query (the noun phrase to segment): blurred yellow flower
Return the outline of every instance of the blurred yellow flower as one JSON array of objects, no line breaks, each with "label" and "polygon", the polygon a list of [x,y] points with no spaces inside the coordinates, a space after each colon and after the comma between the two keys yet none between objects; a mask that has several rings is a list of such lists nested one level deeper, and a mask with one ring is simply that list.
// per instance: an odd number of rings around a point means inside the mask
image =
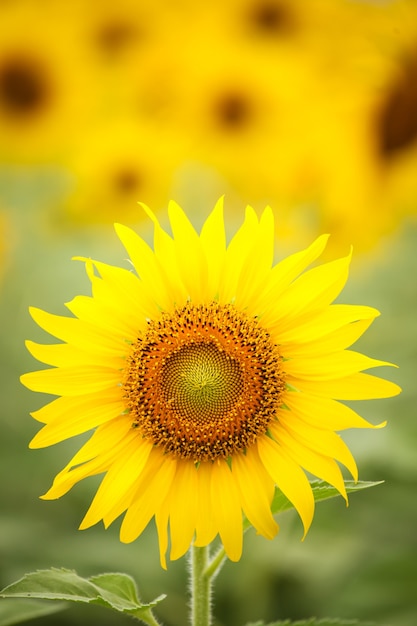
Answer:
[{"label": "blurred yellow flower", "polygon": [[91,86],[83,65],[79,61],[74,43],[71,37],[70,21],[71,13],[63,10],[64,4],[35,3],[23,0],[0,4],[0,161],[10,163],[23,163],[52,162],[60,158],[74,139],[84,128],[85,120],[91,113],[90,98]]},{"label": "blurred yellow flower", "polygon": [[184,151],[181,147],[181,139],[174,134],[162,133],[157,129],[125,119],[96,128],[83,138],[82,143],[68,160],[68,166],[73,176],[73,187],[64,204],[65,215],[71,220],[82,222],[113,222],[120,219],[137,220],[139,213],[137,204],[140,199],[157,207],[163,207],[168,201],[175,174],[184,157]]},{"label": "blurred yellow flower", "polygon": [[332,65],[318,67],[322,74],[321,89],[316,95],[311,142],[311,162],[315,164],[316,176],[316,228],[331,230],[335,235],[335,247],[353,243],[356,248],[368,248],[380,241],[383,236],[398,229],[404,217],[417,214],[417,89],[417,4],[409,1],[398,0],[386,3],[352,3],[346,14],[346,27],[345,48],[338,42],[333,42]]},{"label": "blurred yellow flower", "polygon": [[161,563],[165,568],[169,524],[172,560],[181,557],[193,542],[198,546],[208,545],[219,533],[229,559],[239,560],[242,550],[242,511],[260,534],[271,539],[278,529],[270,508],[276,484],[299,512],[306,533],[314,515],[314,498],[304,469],[334,485],[346,499],[346,492],[338,460],[357,478],[357,468],[350,451],[334,431],[372,426],[339,400],[391,397],[400,391],[396,385],[362,371],[387,364],[347,349],[369,326],[379,312],[367,306],[332,304],[347,280],[350,256],[304,271],[324,250],[328,236],[320,236],[310,247],[273,266],[274,224],[272,210],[266,209],[259,219],[249,206],[243,224],[226,246],[221,200],[207,219],[199,236],[178,204],[171,203],[169,213],[173,236],[167,235],[150,209],[143,207],[154,224],[154,251],[131,229],[116,224],[116,230],[129,255],[136,273],[84,258],[92,287],[92,297],[79,296],[66,305],[74,317],[56,316],[34,308],[31,312],[36,323],[63,342],[46,346],[29,341],[26,345],[35,358],[54,367],[22,375],[22,382],[32,390],[61,396],[32,415],[45,425],[31,443],[32,448],[47,446],[95,428],[94,434],[56,478],[45,499],[59,498],[84,477],[106,473],[80,528],[86,528],[102,520],[106,527],[125,512],[119,537],[126,543],[136,539],[154,516],[159,536]]}]

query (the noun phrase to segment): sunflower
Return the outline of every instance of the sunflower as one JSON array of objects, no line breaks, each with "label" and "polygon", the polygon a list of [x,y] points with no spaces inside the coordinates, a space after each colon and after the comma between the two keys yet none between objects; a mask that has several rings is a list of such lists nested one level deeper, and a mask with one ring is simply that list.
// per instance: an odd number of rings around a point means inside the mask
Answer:
[{"label": "sunflower", "polygon": [[357,468],[351,453],[335,431],[373,426],[340,401],[388,397],[398,394],[399,386],[362,371],[389,364],[347,349],[379,314],[369,306],[332,304],[346,282],[351,255],[308,270],[308,266],[323,252],[328,237],[322,234],[310,247],[273,265],[274,219],[269,207],[259,216],[248,206],[243,224],[226,245],[222,204],[219,200],[198,235],[180,207],[172,202],[168,210],[173,236],[163,230],[153,212],[143,206],[154,225],[154,250],[130,229],[117,223],[116,232],[126,249],[136,272],[84,258],[93,296],[76,296],[67,306],[73,317],[57,316],[34,308],[30,313],[39,326],[63,342],[49,345],[26,342],[33,357],[54,367],[22,375],[22,383],[31,390],[60,396],[32,415],[45,425],[31,442],[31,448],[45,447],[94,428],[93,434],[58,475],[43,499],[57,499],[84,477],[105,474],[80,528],[85,529],[102,520],[106,527],[124,513],[120,534],[122,542],[133,542],[155,517],[163,568],[170,535],[170,559],[183,556],[193,541],[196,546],[208,545],[218,534],[230,559],[237,562],[242,552],[242,513],[263,537],[272,539],[279,529],[270,509],[276,485],[286,495],[300,515],[306,534],[314,516],[314,497],[305,470],[333,485],[347,499],[339,461],[357,479]]},{"label": "sunflower", "polygon": [[92,109],[94,98],[92,91],[92,76],[80,60],[73,36],[73,14],[61,3],[37,3],[21,0],[17,2],[0,3],[0,159],[5,162],[26,163],[50,162],[62,156],[84,129]]},{"label": "sunflower", "polygon": [[328,58],[322,55],[318,75],[320,88],[317,92],[311,135],[311,163],[315,164],[317,183],[317,222],[320,229],[331,230],[338,248],[352,241],[356,248],[366,249],[374,245],[384,236],[398,229],[404,216],[416,215],[417,180],[415,174],[417,163],[417,4],[400,0],[388,3],[352,3],[344,9],[340,19],[346,30],[346,36],[338,42],[328,41]]},{"label": "sunflower", "polygon": [[137,217],[137,198],[141,197],[145,202],[157,206],[164,206],[168,201],[176,170],[180,167],[183,155],[182,140],[172,132],[161,133],[154,127],[135,121],[129,116],[123,119],[109,120],[85,135],[68,160],[68,166],[74,177],[74,185],[63,204],[62,211],[68,220],[80,223],[105,222]]}]

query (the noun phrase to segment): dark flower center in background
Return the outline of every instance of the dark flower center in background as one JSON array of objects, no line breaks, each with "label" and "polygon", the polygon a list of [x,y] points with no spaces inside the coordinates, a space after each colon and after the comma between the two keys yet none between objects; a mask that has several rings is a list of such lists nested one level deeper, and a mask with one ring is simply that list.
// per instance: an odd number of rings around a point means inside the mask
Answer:
[{"label": "dark flower center in background", "polygon": [[273,36],[290,33],[294,27],[294,17],[292,12],[288,3],[270,0],[255,2],[249,9],[247,16],[247,20],[249,25],[252,30],[260,34],[269,35]]},{"label": "dark flower center in background", "polygon": [[377,138],[379,151],[383,158],[388,159],[401,151],[408,149],[417,139],[417,54],[404,64],[401,75],[393,82],[377,118]]},{"label": "dark flower center in background", "polygon": [[121,168],[114,174],[113,179],[113,187],[116,193],[122,195],[128,195],[136,190],[141,186],[142,182],[141,176],[138,171],[128,166],[127,167]]},{"label": "dark flower center in background", "polygon": [[252,116],[252,109],[251,104],[245,96],[246,95],[236,92],[232,92],[228,93],[222,94],[214,104],[214,115],[217,123],[220,127],[233,130],[235,129],[239,129],[247,125]]},{"label": "dark flower center in background", "polygon": [[97,30],[95,36],[95,40],[99,49],[106,54],[112,56],[116,56],[120,54],[134,42],[140,38],[141,34],[136,26],[127,20],[119,20],[115,19],[102,23]]},{"label": "dark flower center in background", "polygon": [[6,59],[0,67],[0,109],[2,109],[11,117],[21,118],[34,114],[43,109],[50,96],[50,91],[48,81],[43,68],[33,59],[16,56]]}]

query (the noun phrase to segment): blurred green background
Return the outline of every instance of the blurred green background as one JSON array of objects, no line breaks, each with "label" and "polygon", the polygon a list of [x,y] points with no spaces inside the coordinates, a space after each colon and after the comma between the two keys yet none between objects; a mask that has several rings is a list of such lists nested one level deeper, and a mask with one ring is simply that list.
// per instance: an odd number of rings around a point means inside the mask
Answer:
[{"label": "blurred green background", "polygon": [[[401,366],[383,373],[404,388],[401,397],[354,405],[373,424],[388,419],[386,429],[345,433],[364,480],[385,480],[383,485],[351,496],[349,509],[339,499],[320,505],[307,538],[301,543],[301,524],[293,513],[282,516],[279,536],[271,543],[249,531],[240,563],[227,563],[218,578],[215,607],[217,625],[238,626],[252,620],[335,616],[373,621],[381,625],[412,626],[417,623],[417,550],[415,378],[417,359],[417,306],[417,4],[415,0],[388,2],[325,0],[215,0],[210,3],[127,0],[120,1],[6,0],[0,1],[0,356],[1,360],[0,517],[0,586],[7,584],[36,568],[69,567],[86,576],[105,571],[126,571],[136,577],[144,600],[168,593],[157,613],[167,626],[186,623],[186,561],[171,562],[167,572],[161,571],[153,524],[134,544],[124,545],[118,541],[118,526],[76,531],[99,481],[88,479],[59,501],[39,501],[54,477],[80,445],[81,437],[44,450],[28,450],[28,443],[39,427],[29,414],[50,399],[22,388],[18,375],[38,367],[24,348],[24,339],[49,341],[28,317],[29,304],[64,315],[63,303],[90,288],[82,266],[69,260],[77,254],[123,265],[125,256],[111,225],[118,220],[138,228],[150,240],[151,230],[136,202],[146,201],[166,224],[166,204],[172,196],[199,227],[219,196],[226,193],[226,217],[229,233],[240,223],[247,202],[259,210],[269,202],[277,219],[277,259],[308,244],[320,232],[332,233],[328,259],[355,246],[351,278],[339,301],[375,306],[383,312],[356,348]],[[98,623],[108,626],[128,620],[95,607],[73,607],[64,613],[42,618],[42,624]]]}]

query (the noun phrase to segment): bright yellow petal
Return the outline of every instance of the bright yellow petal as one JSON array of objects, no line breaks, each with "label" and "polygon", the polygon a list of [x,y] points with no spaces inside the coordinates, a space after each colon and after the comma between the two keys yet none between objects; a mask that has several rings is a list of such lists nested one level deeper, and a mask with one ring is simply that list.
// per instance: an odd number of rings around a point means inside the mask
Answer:
[{"label": "bright yellow petal", "polygon": [[206,220],[201,231],[200,237],[201,245],[207,261],[208,271],[206,292],[209,299],[214,300],[218,295],[221,277],[225,260],[226,248],[226,240],[223,213],[223,197],[217,202],[215,207]]},{"label": "bright yellow petal", "polygon": [[182,209],[174,202],[170,202],[168,210],[171,225],[173,233],[177,261],[181,278],[187,290],[190,299],[199,303],[207,301],[206,292],[208,277],[208,269],[206,260],[199,237]]},{"label": "bright yellow petal", "polygon": [[249,314],[253,315],[259,312],[258,303],[261,298],[271,271],[274,253],[274,219],[272,211],[269,207],[262,213],[257,231],[253,233],[253,240],[241,270],[236,293],[235,306],[245,311],[247,309]]},{"label": "bright yellow petal", "polygon": [[172,305],[169,295],[169,291],[165,271],[161,266],[153,251],[145,242],[145,241],[129,228],[120,224],[115,224],[115,229],[118,236],[127,251],[135,269],[138,275],[142,280],[142,285],[145,290],[148,297],[159,305],[159,307],[169,311]]},{"label": "bright yellow petal", "polygon": [[[33,357],[43,363],[56,367],[94,365],[100,366],[109,365],[109,355],[97,354],[92,351],[88,352],[70,344],[40,344],[27,340],[25,343],[26,347]],[[124,366],[124,359],[121,357],[113,357],[111,360],[111,367],[120,368]]]},{"label": "bright yellow petal", "polygon": [[[113,266],[83,257],[73,257],[77,260],[83,261],[86,265],[86,270],[92,284],[92,292],[94,299],[111,309],[115,309],[119,311],[119,315],[138,322],[143,319],[151,318],[160,311],[154,301],[149,296],[140,279],[135,275],[133,271]],[[101,278],[94,275],[94,269],[98,272]]]},{"label": "bright yellow petal", "polygon": [[37,324],[48,333],[63,341],[86,350],[92,349],[98,354],[105,354],[109,356],[123,356],[126,352],[126,344],[120,341],[120,337],[113,337],[110,333],[106,332],[94,325],[88,324],[77,319],[68,317],[51,314],[31,306],[29,310],[32,317]]},{"label": "bright yellow petal", "polygon": [[250,522],[258,532],[268,539],[272,539],[278,531],[278,526],[271,513],[271,505],[274,492],[274,486],[272,481],[265,471],[258,454],[256,446],[251,446],[246,452],[246,454],[237,454],[233,456],[232,463],[232,472],[239,490],[243,511]]},{"label": "bright yellow petal", "polygon": [[63,367],[32,372],[22,375],[20,380],[24,385],[33,391],[44,392],[52,395],[81,396],[85,394],[89,394],[119,386],[121,382],[122,375],[120,371],[110,368],[95,366],[75,366],[71,367]]},{"label": "bright yellow petal", "polygon": [[286,373],[288,382],[297,386],[296,381],[300,379],[317,381],[337,379],[345,377],[360,371],[376,367],[387,366],[393,365],[387,362],[373,359],[355,351],[344,350],[333,354],[318,355],[313,357],[297,357],[284,362],[283,367]]},{"label": "bright yellow petal", "polygon": [[219,301],[222,303],[232,302],[237,294],[237,286],[239,281],[241,270],[252,247],[254,237],[257,233],[259,228],[258,219],[255,212],[251,207],[247,207],[244,222],[232,239],[227,248],[225,259],[224,268],[221,279],[219,291]]},{"label": "bright yellow petal", "polygon": [[182,460],[177,462],[177,471],[170,495],[170,518],[171,549],[170,558],[173,560],[180,558],[186,553],[190,546],[194,535],[196,524],[198,505],[198,484],[197,473],[198,471],[193,463],[187,460]]},{"label": "bright yellow petal", "polygon": [[[349,407],[339,402],[328,397],[322,397],[306,393],[289,392],[285,397],[285,403],[292,413],[296,414],[304,421],[318,428],[327,429],[335,431],[344,430],[350,428],[379,428],[385,425],[385,422],[375,426],[365,420]],[[278,420],[283,412],[279,411]]]},{"label": "bright yellow petal", "polygon": [[240,559],[242,552],[243,536],[242,521],[242,513],[239,495],[232,472],[226,462],[222,459],[213,462],[212,466],[211,487],[211,499],[213,506],[213,516],[227,555],[230,560],[237,561]]},{"label": "bright yellow petal", "polygon": [[289,256],[282,260],[272,268],[266,291],[263,297],[264,304],[259,305],[262,310],[268,308],[272,297],[276,297],[280,293],[286,289],[309,265],[321,255],[325,248],[330,235],[321,235],[307,249]]},{"label": "bright yellow petal", "polygon": [[[174,240],[166,233],[160,225],[158,220],[154,213],[145,205],[140,203],[148,216],[152,220],[154,227],[154,247],[155,255],[161,267],[169,268],[169,274],[170,280],[166,287],[169,291],[171,301],[177,304],[186,301],[188,297],[188,292],[181,278],[178,265]],[[152,314],[147,317],[152,318]]]},{"label": "bright yellow petal", "polygon": [[56,499],[68,492],[76,483],[88,476],[92,476],[106,471],[112,463],[123,451],[129,441],[137,435],[127,422],[119,419],[107,423],[99,427],[87,442],[76,454],[63,470],[56,476],[52,486],[47,493],[42,496],[43,499]]},{"label": "bright yellow petal", "polygon": [[349,449],[337,434],[330,431],[316,429],[297,420],[295,415],[290,418],[271,424],[271,433],[275,440],[282,445],[297,463],[313,474],[329,483],[346,496],[343,484],[343,479],[339,467],[334,461],[339,461],[348,468],[354,480],[358,480],[358,470],[354,459]]},{"label": "bright yellow petal", "polygon": [[134,498],[126,513],[121,526],[120,535],[121,542],[128,543],[133,541],[141,534],[157,511],[163,504],[168,494],[175,477],[177,463],[176,459],[165,456],[159,464],[158,470],[149,475],[146,483],[142,480],[140,490]]},{"label": "bright yellow petal", "polygon": [[145,319],[141,320],[135,320],[128,315],[124,315],[114,307],[105,307],[98,303],[96,299],[88,296],[77,296],[71,301],[65,304],[70,312],[82,321],[106,332],[112,336],[123,341],[127,339],[133,339],[137,336],[138,328],[145,326]]},{"label": "bright yellow petal", "polygon": [[305,392],[320,396],[324,396],[340,400],[361,400],[393,397],[401,392],[401,388],[394,383],[372,375],[363,373],[356,373],[341,379],[319,381],[305,380],[299,382],[299,386],[303,393]]},{"label": "bright yellow petal", "polygon": [[293,282],[283,293],[271,294],[273,305],[262,316],[262,323],[273,332],[283,332],[298,323],[298,318],[308,318],[333,302],[344,286],[348,277],[348,272],[351,255],[322,265],[306,272]]},{"label": "bright yellow petal", "polygon": [[155,521],[157,530],[159,547],[160,555],[160,563],[162,568],[166,570],[167,568],[166,559],[166,555],[168,548],[169,541],[168,532],[169,509],[168,498],[166,498],[159,508],[155,514]]},{"label": "bright yellow petal", "polygon": [[218,532],[216,526],[214,518],[214,506],[211,499],[211,488],[212,462],[200,462],[197,473],[198,483],[197,489],[198,501],[198,506],[196,528],[196,534],[195,545],[199,547],[207,545],[213,541]]},{"label": "bright yellow petal", "polygon": [[137,481],[147,461],[153,445],[138,436],[130,440],[123,449],[123,454],[116,458],[104,477],[92,502],[80,526],[80,529],[85,529],[95,524],[106,516],[120,501]]},{"label": "bright yellow petal", "polygon": [[272,479],[278,487],[290,501],[298,512],[303,523],[304,529],[304,536],[307,533],[312,521],[314,513],[314,500],[310,484],[304,472],[300,467],[285,451],[285,449],[266,435],[258,439],[258,449],[261,460]]},{"label": "bright yellow petal", "polygon": [[348,324],[354,326],[353,322],[364,321],[372,321],[379,315],[379,311],[371,307],[363,306],[333,304],[330,306],[318,311],[315,315],[309,316],[306,320],[300,321],[285,329],[279,328],[276,329],[276,339],[278,343],[283,344],[298,345],[313,342],[336,332],[341,328],[346,328]]},{"label": "bright yellow petal", "polygon": [[47,424],[35,436],[29,444],[31,448],[37,448],[49,446],[97,427],[106,422],[122,414],[125,408],[121,397],[113,397],[100,393],[71,397],[59,397],[41,409],[30,414],[36,419]]}]

